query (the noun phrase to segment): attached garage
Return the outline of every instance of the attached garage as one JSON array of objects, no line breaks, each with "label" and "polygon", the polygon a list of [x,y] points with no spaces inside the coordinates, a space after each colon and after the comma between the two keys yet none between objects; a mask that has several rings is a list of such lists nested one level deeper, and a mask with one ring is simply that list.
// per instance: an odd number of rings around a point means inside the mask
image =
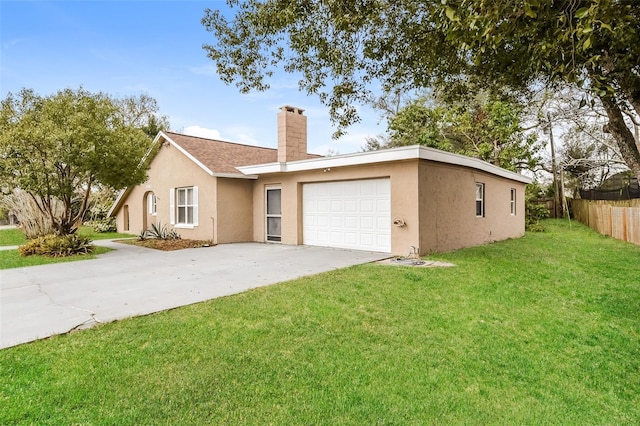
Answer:
[{"label": "attached garage", "polygon": [[303,244],[309,245],[386,252],[391,252],[391,219],[390,178],[312,183],[303,184]]}]

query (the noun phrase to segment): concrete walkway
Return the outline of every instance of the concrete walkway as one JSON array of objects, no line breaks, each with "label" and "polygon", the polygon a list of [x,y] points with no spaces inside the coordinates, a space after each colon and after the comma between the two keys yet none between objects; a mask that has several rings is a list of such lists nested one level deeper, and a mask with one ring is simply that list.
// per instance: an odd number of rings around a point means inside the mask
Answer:
[{"label": "concrete walkway", "polygon": [[90,326],[99,322],[107,322],[134,316],[147,314],[241,292],[254,288],[331,270],[388,258],[389,254],[304,246],[251,243],[228,244],[207,248],[190,249],[166,252],[108,241],[94,241],[98,244],[117,249],[92,260],[5,270],[0,271],[0,349]]}]

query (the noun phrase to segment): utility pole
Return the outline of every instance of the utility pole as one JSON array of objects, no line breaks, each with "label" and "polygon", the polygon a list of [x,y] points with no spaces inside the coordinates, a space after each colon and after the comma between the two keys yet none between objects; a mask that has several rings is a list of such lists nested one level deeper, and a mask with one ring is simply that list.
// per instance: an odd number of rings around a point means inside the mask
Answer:
[{"label": "utility pole", "polygon": [[557,177],[558,175],[556,159],[555,150],[555,146],[553,134],[553,129],[551,113],[547,111],[548,126],[550,138],[550,144],[552,160],[553,187],[554,189],[554,218],[558,218],[562,216],[562,206],[560,200],[560,191],[558,179]]}]

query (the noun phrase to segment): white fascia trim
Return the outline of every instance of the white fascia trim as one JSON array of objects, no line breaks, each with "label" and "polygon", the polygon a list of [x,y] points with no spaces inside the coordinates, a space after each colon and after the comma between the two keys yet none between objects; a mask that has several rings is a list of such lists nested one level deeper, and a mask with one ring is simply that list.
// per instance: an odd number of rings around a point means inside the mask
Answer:
[{"label": "white fascia trim", "polygon": [[212,175],[213,177],[230,178],[242,179],[246,179],[253,180],[251,179],[256,179],[259,177],[256,175],[245,175],[241,174],[225,173],[213,173]]},{"label": "white fascia trim", "polygon": [[188,158],[201,168],[208,174],[213,177],[233,178],[246,179],[257,179],[257,176],[248,176],[243,174],[223,173],[215,173],[198,160],[178,144],[174,141],[167,135],[161,132],[162,136],[166,140]]},{"label": "white fascia trim", "polygon": [[419,145],[411,146],[334,156],[283,163],[271,163],[258,165],[237,167],[238,170],[247,175],[257,175],[275,173],[282,173],[315,170],[336,167],[353,166],[416,159],[421,159],[473,168],[513,180],[528,184],[532,182],[531,178],[498,167],[484,161]]},{"label": "white fascia trim", "polygon": [[119,206],[120,202],[124,195],[127,191],[127,189],[122,189],[119,193],[116,198],[116,199],[110,208],[107,214],[107,217],[112,217],[113,214],[116,208],[116,206]]},{"label": "white fascia trim", "polygon": [[462,155],[443,151],[426,147],[421,147],[420,158],[422,159],[462,166],[476,169],[490,173],[498,176],[528,184],[532,183],[533,179],[529,177],[498,167],[485,161]]}]

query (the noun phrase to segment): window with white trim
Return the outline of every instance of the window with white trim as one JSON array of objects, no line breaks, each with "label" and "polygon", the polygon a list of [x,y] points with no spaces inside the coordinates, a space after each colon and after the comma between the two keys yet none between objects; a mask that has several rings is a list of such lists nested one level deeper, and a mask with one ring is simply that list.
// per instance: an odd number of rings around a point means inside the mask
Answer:
[{"label": "window with white trim", "polygon": [[170,191],[170,223],[176,225],[176,227],[184,226],[187,227],[198,226],[198,189],[197,185],[192,187],[172,188]]},{"label": "window with white trim", "polygon": [[150,193],[148,197],[149,206],[148,207],[149,214],[153,215],[157,215],[157,198],[155,194],[154,193]]},{"label": "window with white trim", "polygon": [[484,196],[484,184],[482,183],[478,183],[477,181],[476,186],[476,217],[484,217],[485,215]]},{"label": "window with white trim", "polygon": [[516,215],[516,190],[515,188],[511,188],[510,193],[510,211],[511,215]]}]

